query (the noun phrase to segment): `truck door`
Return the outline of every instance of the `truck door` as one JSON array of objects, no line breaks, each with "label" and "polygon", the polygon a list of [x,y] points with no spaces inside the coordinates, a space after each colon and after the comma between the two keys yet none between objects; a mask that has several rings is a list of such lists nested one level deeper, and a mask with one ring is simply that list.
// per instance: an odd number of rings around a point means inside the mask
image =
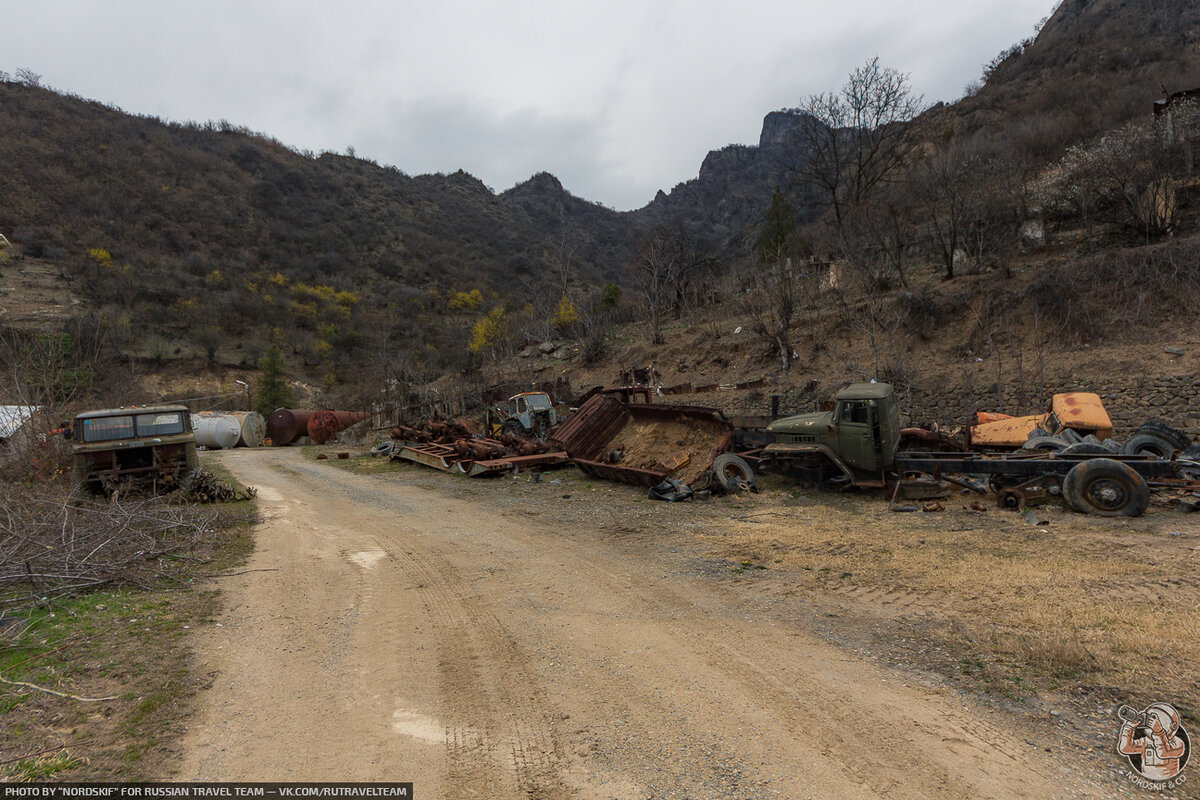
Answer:
[{"label": "truck door", "polygon": [[854,469],[869,472],[876,472],[879,468],[876,449],[876,420],[877,409],[875,400],[842,400],[837,409],[839,450],[844,461]]},{"label": "truck door", "polygon": [[526,430],[529,430],[531,426],[530,416],[527,409],[525,396],[518,396],[514,402],[514,413]]}]

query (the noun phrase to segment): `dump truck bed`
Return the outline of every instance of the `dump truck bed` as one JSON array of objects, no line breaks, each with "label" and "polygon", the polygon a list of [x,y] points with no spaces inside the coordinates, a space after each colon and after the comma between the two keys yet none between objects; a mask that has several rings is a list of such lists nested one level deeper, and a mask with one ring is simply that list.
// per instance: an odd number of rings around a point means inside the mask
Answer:
[{"label": "dump truck bed", "polygon": [[[733,438],[733,427],[720,411],[701,407],[664,404],[627,404],[603,395],[596,395],[587,400],[571,418],[552,431],[551,439],[562,447],[582,471],[595,477],[643,486],[653,486],[669,476],[690,484],[698,482],[711,466],[716,456],[730,448]],[[615,462],[612,456],[616,451],[622,454]]]}]

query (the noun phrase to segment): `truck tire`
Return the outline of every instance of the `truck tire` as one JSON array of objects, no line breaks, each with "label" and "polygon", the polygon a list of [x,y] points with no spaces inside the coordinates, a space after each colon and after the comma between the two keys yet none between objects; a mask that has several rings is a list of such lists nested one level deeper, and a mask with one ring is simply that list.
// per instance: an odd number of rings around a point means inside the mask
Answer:
[{"label": "truck tire", "polygon": [[1060,451],[1060,455],[1108,455],[1112,452],[1102,444],[1083,441],[1072,444]]},{"label": "truck tire", "polygon": [[1185,432],[1168,425],[1160,420],[1151,420],[1144,423],[1137,429],[1136,434],[1147,433],[1156,435],[1172,444],[1177,450],[1186,450],[1192,443],[1189,437]]},{"label": "truck tire", "polygon": [[370,455],[375,457],[382,456],[390,456],[394,450],[394,442],[390,441],[386,441],[377,444],[372,447],[370,451]]},{"label": "truck tire", "polygon": [[1080,443],[1083,439],[1083,436],[1073,429],[1065,428],[1058,432],[1057,436],[1065,441],[1068,445]]},{"label": "truck tire", "polygon": [[1026,450],[1050,452],[1059,452],[1066,448],[1069,444],[1064,440],[1056,436],[1041,436],[1028,439],[1021,449]]},{"label": "truck tire", "polygon": [[1127,455],[1154,455],[1163,460],[1169,460],[1175,449],[1174,443],[1154,433],[1136,433],[1123,444],[1122,452]]},{"label": "truck tire", "polygon": [[1063,494],[1073,509],[1081,513],[1110,517],[1127,516],[1140,516],[1148,507],[1150,495],[1147,483],[1140,475],[1127,465],[1112,459],[1100,458],[1086,461],[1076,465],[1067,474],[1063,482]]},{"label": "truck tire", "polygon": [[717,456],[713,463],[712,474],[718,485],[728,493],[738,493],[745,490],[756,491],[753,470],[745,460],[733,454],[727,453]]}]

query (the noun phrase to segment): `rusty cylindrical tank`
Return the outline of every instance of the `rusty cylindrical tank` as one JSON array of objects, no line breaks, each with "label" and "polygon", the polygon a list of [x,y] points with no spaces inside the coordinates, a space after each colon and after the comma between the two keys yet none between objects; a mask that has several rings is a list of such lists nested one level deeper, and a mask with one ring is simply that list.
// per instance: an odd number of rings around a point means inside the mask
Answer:
[{"label": "rusty cylindrical tank", "polygon": [[314,444],[323,445],[333,440],[341,429],[337,414],[330,410],[319,410],[312,413],[307,424],[307,432]]},{"label": "rusty cylindrical tank", "polygon": [[296,410],[281,408],[272,413],[266,423],[266,433],[274,445],[288,445],[307,434],[307,425],[314,412],[310,410]]},{"label": "rusty cylindrical tank", "polygon": [[366,412],[356,411],[332,411],[338,420],[339,430],[344,430],[359,422],[363,421],[367,416]]},{"label": "rusty cylindrical tank", "polygon": [[220,415],[192,415],[191,420],[195,442],[198,447],[204,447],[210,449],[229,449],[236,446],[240,438],[241,430],[239,421],[230,416],[222,414]]}]

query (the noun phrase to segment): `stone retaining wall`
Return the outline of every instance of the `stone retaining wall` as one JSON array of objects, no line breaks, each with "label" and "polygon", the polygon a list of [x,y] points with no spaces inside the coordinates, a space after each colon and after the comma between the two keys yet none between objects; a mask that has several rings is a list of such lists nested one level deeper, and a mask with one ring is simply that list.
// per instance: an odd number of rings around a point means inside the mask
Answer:
[{"label": "stone retaining wall", "polygon": [[[992,410],[1016,415],[1038,413],[1044,410],[1053,394],[1071,391],[1089,391],[1099,395],[1114,423],[1116,437],[1125,438],[1148,419],[1159,419],[1186,432],[1195,439],[1200,438],[1200,376],[1189,375],[1149,376],[1123,381],[1097,381],[1081,379],[1046,385],[1021,387],[986,385],[951,385],[935,388],[915,387],[899,395],[906,424],[938,423],[944,426],[963,426],[974,410]],[[770,414],[772,394],[781,394],[780,412],[785,415],[810,412],[818,409],[822,401],[833,396],[837,388],[812,381],[803,386],[791,386],[781,390],[770,387],[742,392],[723,391],[656,398],[656,402],[674,403],[718,408],[731,416],[756,416]]]}]

